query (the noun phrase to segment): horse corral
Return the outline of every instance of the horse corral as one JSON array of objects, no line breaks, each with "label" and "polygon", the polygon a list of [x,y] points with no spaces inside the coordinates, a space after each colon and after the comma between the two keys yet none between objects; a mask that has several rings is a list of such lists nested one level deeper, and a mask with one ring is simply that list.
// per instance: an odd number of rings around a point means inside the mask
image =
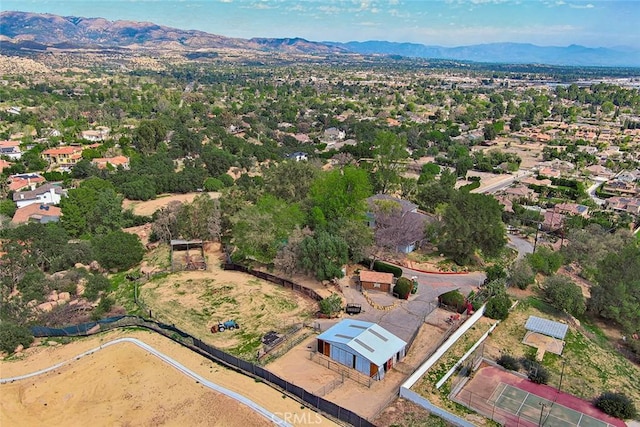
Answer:
[{"label": "horse corral", "polygon": [[204,242],[201,240],[171,240],[170,244],[171,252],[171,267],[172,271],[180,271],[187,270],[191,271],[198,270],[207,270],[207,265],[204,253]]}]

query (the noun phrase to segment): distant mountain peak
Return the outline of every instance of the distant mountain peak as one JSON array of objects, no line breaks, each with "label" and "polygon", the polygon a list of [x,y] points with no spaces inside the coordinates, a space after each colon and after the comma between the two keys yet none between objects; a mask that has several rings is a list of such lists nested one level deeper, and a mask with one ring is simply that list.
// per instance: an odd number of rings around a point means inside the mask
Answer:
[{"label": "distant mountain peak", "polygon": [[567,47],[549,46],[538,46],[528,43],[491,43],[454,47],[431,46],[415,43],[405,43],[382,41],[372,41],[340,43],[336,42],[313,42],[300,37],[280,38],[257,38],[247,39],[231,38],[195,30],[183,30],[163,26],[150,22],[120,21],[109,21],[103,18],[91,18],[10,11],[2,11],[0,15],[0,29],[3,42],[0,47],[3,52],[43,51],[51,47],[72,49],[85,48],[142,48],[160,50],[179,50],[187,52],[203,51],[212,52],[216,49],[235,49],[278,52],[294,54],[347,54],[382,55],[491,63],[564,65],[577,66],[640,67],[640,50],[631,48],[591,48],[573,44]]}]

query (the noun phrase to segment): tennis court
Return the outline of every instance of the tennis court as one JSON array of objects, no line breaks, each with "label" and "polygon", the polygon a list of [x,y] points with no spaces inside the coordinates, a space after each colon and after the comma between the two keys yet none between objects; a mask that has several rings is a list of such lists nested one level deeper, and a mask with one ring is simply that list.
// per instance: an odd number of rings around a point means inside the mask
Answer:
[{"label": "tennis court", "polygon": [[489,400],[496,407],[515,415],[520,419],[525,419],[535,424],[550,427],[608,427],[612,425],[587,415],[531,393],[501,382]]}]

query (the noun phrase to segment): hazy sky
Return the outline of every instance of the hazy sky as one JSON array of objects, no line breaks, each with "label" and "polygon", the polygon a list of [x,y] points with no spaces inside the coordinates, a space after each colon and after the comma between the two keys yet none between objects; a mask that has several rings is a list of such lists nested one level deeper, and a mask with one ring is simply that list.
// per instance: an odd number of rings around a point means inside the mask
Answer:
[{"label": "hazy sky", "polygon": [[382,40],[450,46],[497,42],[523,42],[546,46],[564,46],[576,44],[592,47],[628,46],[640,47],[640,0],[400,0],[98,0],[0,0],[0,9],[57,14],[67,16],[98,17],[152,22],[182,29],[196,29],[231,37],[300,37],[315,41],[349,41]]}]

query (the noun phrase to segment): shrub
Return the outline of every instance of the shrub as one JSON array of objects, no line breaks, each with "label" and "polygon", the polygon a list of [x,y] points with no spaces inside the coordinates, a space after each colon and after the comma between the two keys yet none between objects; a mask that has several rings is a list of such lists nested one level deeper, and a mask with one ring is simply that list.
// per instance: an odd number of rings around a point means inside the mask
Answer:
[{"label": "shrub", "polygon": [[509,313],[509,309],[511,305],[511,302],[509,298],[506,294],[502,294],[494,297],[490,299],[488,303],[485,311],[485,315],[490,318],[498,320],[503,320],[507,318]]},{"label": "shrub", "polygon": [[529,370],[528,376],[529,380],[537,384],[547,384],[549,379],[549,374],[547,370],[542,366],[533,362]]},{"label": "shrub", "polygon": [[577,285],[568,277],[559,275],[548,277],[544,283],[544,294],[547,301],[556,308],[564,311],[574,316],[579,316],[583,314],[586,308],[585,300],[581,288]]},{"label": "shrub", "polygon": [[142,245],[138,236],[118,230],[103,236],[99,236],[94,239],[92,243],[92,249],[95,257],[102,267],[109,270],[113,269],[119,271],[128,269],[139,263],[142,259],[145,252],[144,246]]},{"label": "shrub", "polygon": [[497,359],[496,363],[505,368],[505,369],[517,371],[520,368],[520,364],[518,360],[514,357],[510,355],[502,355]]},{"label": "shrub", "polygon": [[457,290],[453,290],[443,294],[438,297],[439,303],[458,309],[460,309],[465,306],[465,297]]},{"label": "shrub", "polygon": [[399,299],[407,299],[408,295],[410,294],[413,287],[413,282],[409,279],[405,277],[399,277],[397,282],[393,289],[393,293],[398,294]]},{"label": "shrub", "polygon": [[32,334],[28,328],[11,322],[0,322],[0,350],[10,354],[12,354],[16,348],[20,345],[27,347],[32,343],[34,339]]},{"label": "shrub", "polygon": [[605,392],[595,399],[594,404],[596,407],[605,413],[620,419],[630,419],[635,417],[637,413],[634,403],[624,394],[612,392]]},{"label": "shrub", "polygon": [[380,261],[375,261],[373,266],[373,270],[378,272],[382,272],[391,273],[397,278],[401,277],[403,273],[401,268],[396,266],[391,265]]},{"label": "shrub", "polygon": [[204,181],[204,182],[203,186],[206,191],[218,191],[222,190],[225,186],[225,184],[220,180],[216,178],[210,177]]},{"label": "shrub", "polygon": [[319,305],[321,313],[326,314],[324,315],[330,316],[340,311],[342,307],[342,299],[338,294],[334,293],[332,295],[319,301]]},{"label": "shrub", "polygon": [[486,277],[485,283],[489,283],[496,280],[507,277],[507,273],[503,266],[497,264],[489,266],[485,269]]},{"label": "shrub", "polygon": [[107,291],[110,286],[110,281],[105,277],[99,274],[91,274],[87,276],[87,281],[84,294],[83,296],[89,300],[93,301],[97,299],[101,291]]}]

